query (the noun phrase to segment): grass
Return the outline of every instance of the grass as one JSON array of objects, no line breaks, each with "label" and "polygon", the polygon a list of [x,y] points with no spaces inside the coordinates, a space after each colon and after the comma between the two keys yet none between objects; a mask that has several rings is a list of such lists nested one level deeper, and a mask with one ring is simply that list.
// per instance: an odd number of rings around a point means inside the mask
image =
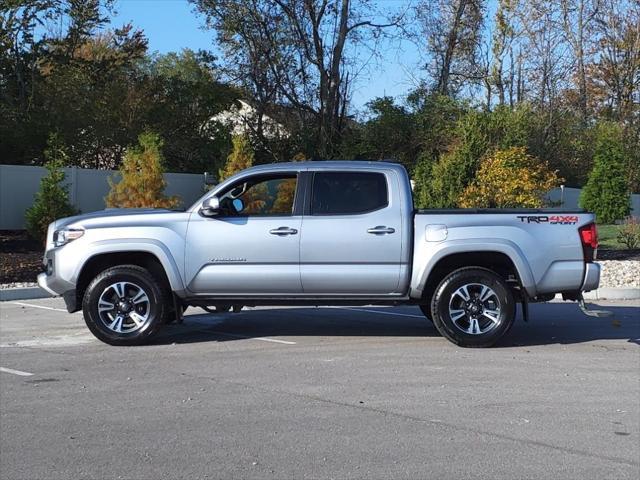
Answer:
[{"label": "grass", "polygon": [[597,227],[598,232],[599,248],[606,250],[623,250],[627,248],[624,245],[618,242],[617,237],[618,232],[620,225],[604,225],[598,224]]}]

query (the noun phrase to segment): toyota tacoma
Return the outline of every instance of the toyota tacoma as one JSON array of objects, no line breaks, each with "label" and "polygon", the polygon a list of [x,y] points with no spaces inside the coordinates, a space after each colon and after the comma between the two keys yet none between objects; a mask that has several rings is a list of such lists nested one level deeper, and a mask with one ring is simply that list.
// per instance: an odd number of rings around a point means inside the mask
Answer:
[{"label": "toyota tacoma", "polygon": [[468,347],[493,346],[512,327],[518,303],[526,320],[529,302],[549,301],[557,294],[579,302],[586,314],[601,315],[606,313],[586,310],[581,293],[598,288],[601,267],[595,262],[597,236],[593,213],[550,209],[478,209],[414,210],[410,180],[402,165],[382,162],[327,161],[285,163],[252,167],[220,183],[186,211],[151,209],[111,209],[57,220],[48,227],[43,273],[38,276],[38,284],[50,293],[63,296],[69,313],[82,310],[88,327],[98,339],[113,345],[132,345],[147,342],[164,324],[180,320],[186,306],[199,306],[211,311],[259,305],[383,305],[416,304],[444,337],[458,345]]}]

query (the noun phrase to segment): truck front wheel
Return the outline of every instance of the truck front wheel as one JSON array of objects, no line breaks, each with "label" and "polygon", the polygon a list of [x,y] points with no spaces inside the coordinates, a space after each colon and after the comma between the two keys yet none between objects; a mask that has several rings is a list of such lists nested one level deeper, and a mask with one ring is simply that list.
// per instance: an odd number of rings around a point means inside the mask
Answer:
[{"label": "truck front wheel", "polygon": [[86,290],[83,299],[83,311],[85,322],[92,333],[100,340],[111,345],[125,346],[146,343],[160,328],[168,312],[169,305],[167,288],[146,269],[135,265],[123,265],[109,268],[96,276]]},{"label": "truck front wheel", "polygon": [[438,331],[451,342],[464,347],[488,347],[493,345],[510,329],[515,317],[515,303],[513,295],[505,281],[493,271],[476,267],[458,269],[445,277],[437,288],[431,304],[431,317]]}]

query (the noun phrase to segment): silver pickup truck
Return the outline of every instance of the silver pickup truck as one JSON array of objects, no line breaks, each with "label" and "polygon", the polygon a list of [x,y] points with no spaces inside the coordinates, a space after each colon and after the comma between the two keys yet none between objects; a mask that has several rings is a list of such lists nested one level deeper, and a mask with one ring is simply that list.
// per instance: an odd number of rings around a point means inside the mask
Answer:
[{"label": "silver pickup truck", "polygon": [[560,292],[566,299],[579,301],[586,314],[581,292],[598,288],[600,268],[594,261],[598,241],[593,215],[582,211],[538,210],[414,210],[410,181],[404,168],[394,163],[325,161],[275,164],[252,167],[222,182],[186,211],[113,209],[58,220],[49,226],[43,273],[38,276],[38,285],[53,294],[62,295],[70,313],[82,309],[87,326],[100,340],[113,345],[143,344],[166,323],[181,320],[183,311],[188,305],[223,311],[255,305],[378,305],[417,304],[445,338],[466,348],[491,346],[511,328],[519,302],[526,320],[528,302],[547,301]]}]

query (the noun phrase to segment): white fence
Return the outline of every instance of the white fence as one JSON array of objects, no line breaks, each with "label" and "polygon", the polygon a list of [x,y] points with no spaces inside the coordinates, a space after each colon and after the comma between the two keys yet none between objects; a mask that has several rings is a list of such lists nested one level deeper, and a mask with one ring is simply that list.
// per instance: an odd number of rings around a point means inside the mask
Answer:
[{"label": "white fence", "polygon": [[[41,178],[46,175],[46,169],[42,167],[11,165],[0,165],[0,230],[23,229],[25,225],[24,216],[25,210],[33,204],[34,196],[38,190]],[[112,176],[117,180],[118,173],[113,171],[73,168],[65,168],[65,173],[71,201],[76,209],[84,213],[105,209],[104,198],[109,190],[107,179]],[[167,173],[164,175],[167,182],[166,194],[180,196],[183,206],[188,207],[204,193],[204,175],[194,174]],[[560,188],[551,191],[548,196],[551,201],[562,202],[562,208],[578,208],[580,189],[574,188],[565,188],[563,194]],[[640,195],[634,194],[631,201],[633,215],[640,216]]]},{"label": "white fence", "polygon": [[[48,172],[42,167],[13,165],[0,165],[0,230],[25,229],[25,222],[24,218],[25,210],[33,204],[35,194],[38,190],[41,178]],[[84,213],[105,209],[104,198],[109,190],[107,179],[113,176],[116,181],[120,175],[115,171],[74,168],[65,168],[66,180],[69,190],[70,201],[76,209]],[[165,191],[167,195],[178,195],[181,199],[183,206],[188,207],[198,199],[204,192],[204,175],[195,174],[167,173],[164,176],[168,186]]]},{"label": "white fence", "polygon": [[[579,208],[579,200],[581,189],[577,188],[565,188],[563,193],[561,188],[557,188],[550,191],[548,195],[549,200],[559,203],[558,204],[560,208],[575,209]],[[631,197],[631,214],[634,216],[640,216],[640,194],[633,194]]]}]

